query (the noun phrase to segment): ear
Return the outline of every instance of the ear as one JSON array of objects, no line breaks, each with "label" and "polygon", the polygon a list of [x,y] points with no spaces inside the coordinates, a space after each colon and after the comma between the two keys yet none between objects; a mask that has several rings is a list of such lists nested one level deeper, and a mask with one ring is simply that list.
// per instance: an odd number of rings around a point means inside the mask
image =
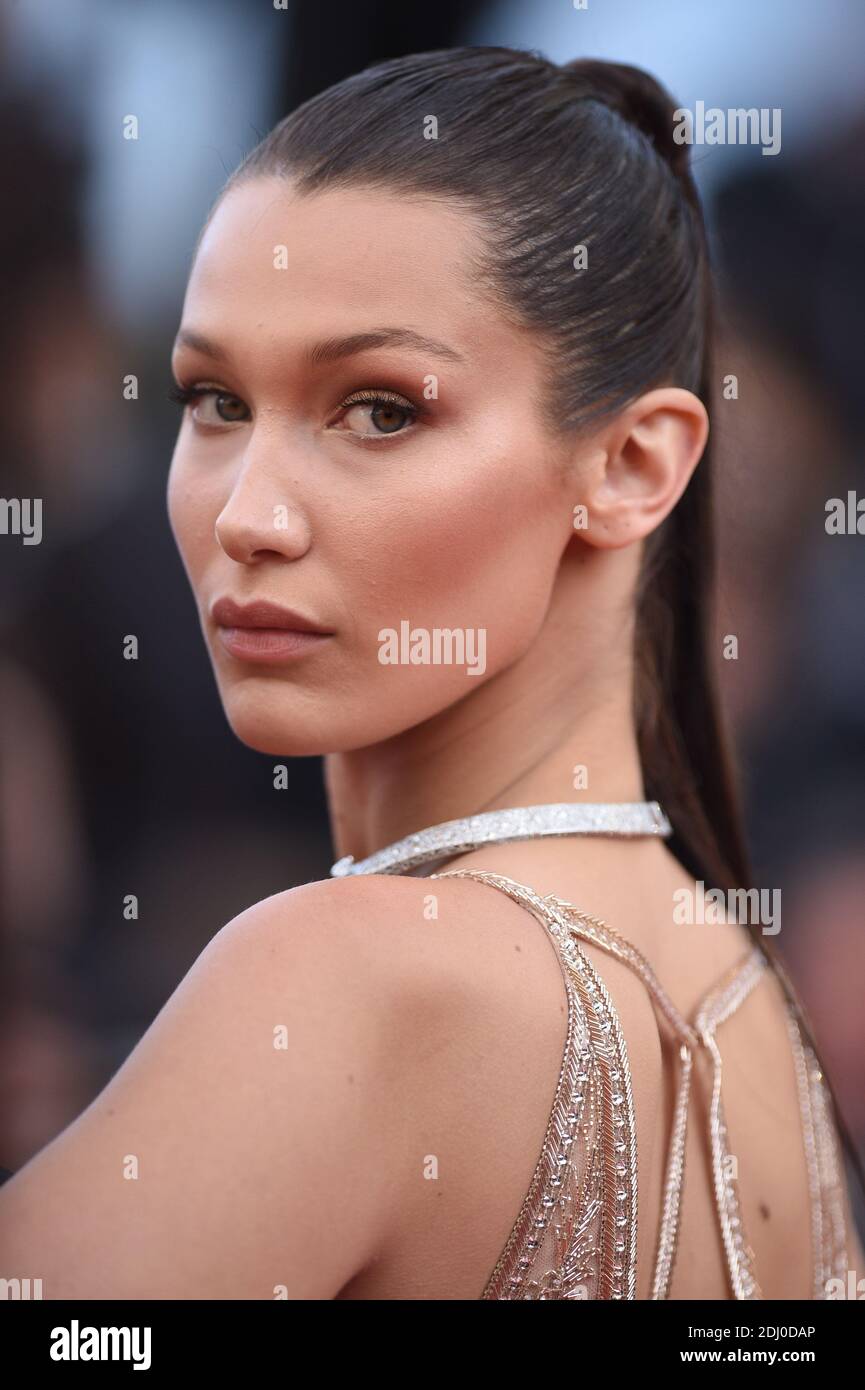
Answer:
[{"label": "ear", "polygon": [[586,509],[587,525],[577,533],[584,543],[603,549],[621,548],[643,539],[660,525],[681,497],[704,450],[710,430],[706,408],[695,394],[678,387],[664,387],[645,393],[600,430],[579,469],[578,500]]}]

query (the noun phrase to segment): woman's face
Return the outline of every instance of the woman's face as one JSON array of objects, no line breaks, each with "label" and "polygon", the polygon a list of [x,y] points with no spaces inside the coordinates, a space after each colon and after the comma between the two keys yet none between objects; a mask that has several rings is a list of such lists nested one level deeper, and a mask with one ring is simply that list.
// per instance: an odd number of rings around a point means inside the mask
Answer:
[{"label": "woman's face", "polygon": [[[202,240],[189,281],[173,363],[176,382],[196,393],[184,412],[169,476],[170,520],[193,590],[227,718],[241,741],[269,754],[307,755],[369,746],[420,724],[476,690],[525,653],[543,625],[560,557],[572,533],[572,498],[558,445],[538,412],[545,385],[543,352],[534,336],[513,326],[472,284],[471,263],[481,233],[467,216],[445,205],[363,188],[297,196],[285,181],[262,177],[232,190],[220,203]],[[261,602],[293,611],[324,635],[291,635],[292,616],[227,611],[231,603],[242,608]]]}]

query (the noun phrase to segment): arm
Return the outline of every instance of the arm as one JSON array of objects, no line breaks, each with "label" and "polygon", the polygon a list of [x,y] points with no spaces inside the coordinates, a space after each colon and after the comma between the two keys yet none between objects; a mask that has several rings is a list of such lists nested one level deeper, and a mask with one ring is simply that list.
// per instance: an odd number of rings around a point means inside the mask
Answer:
[{"label": "arm", "polygon": [[209,943],[122,1067],[82,1115],[0,1188],[0,1277],[42,1279],[44,1298],[272,1298],[283,1285],[289,1298],[330,1298],[373,1257],[385,1233],[393,1196],[390,1165],[400,1146],[388,1129],[399,1117],[390,1092],[396,1019],[387,978],[386,939],[370,929],[371,882],[313,883],[263,901],[230,922]]}]

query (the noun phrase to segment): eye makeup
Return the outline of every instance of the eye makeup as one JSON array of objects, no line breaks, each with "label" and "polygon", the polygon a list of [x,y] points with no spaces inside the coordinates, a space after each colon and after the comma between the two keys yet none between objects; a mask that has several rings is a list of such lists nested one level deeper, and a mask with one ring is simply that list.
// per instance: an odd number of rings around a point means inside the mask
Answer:
[{"label": "eye makeup", "polygon": [[[335,422],[346,417],[355,409],[369,408],[369,420],[376,427],[370,432],[355,431],[349,428],[340,431],[366,440],[408,433],[427,412],[424,408],[400,393],[389,388],[361,388],[347,394],[336,408],[335,414],[329,417],[328,428],[338,428]],[[217,386],[200,383],[189,386],[174,382],[167,393],[168,399],[185,407],[207,398],[221,399],[238,403],[248,411],[240,397]],[[223,424],[245,423],[248,415],[230,419],[220,415]],[[206,425],[208,421],[198,421]]]}]

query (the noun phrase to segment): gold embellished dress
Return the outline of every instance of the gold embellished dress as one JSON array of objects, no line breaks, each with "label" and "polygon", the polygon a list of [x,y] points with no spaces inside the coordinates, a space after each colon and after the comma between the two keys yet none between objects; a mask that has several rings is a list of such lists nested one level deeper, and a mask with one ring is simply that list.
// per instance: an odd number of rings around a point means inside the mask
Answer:
[{"label": "gold embellished dress", "polygon": [[[639,976],[678,1040],[679,1073],[651,1298],[668,1297],[676,1249],[693,1060],[701,1047],[712,1056],[713,1080],[709,1117],[715,1203],[725,1252],[731,1297],[742,1300],[762,1298],[741,1214],[735,1177],[731,1177],[722,1094],[722,1058],[717,1033],[771,968],[757,945],[704,997],[690,1023],[679,1014],[642,954],[608,925],[553,895],[541,897],[530,888],[495,873],[464,869],[430,874],[429,878],[470,877],[494,886],[531,911],[549,932],[562,971],[567,998],[568,1020],[560,1073],[542,1149],[517,1219],[481,1296],[485,1299],[635,1299],[637,1252],[637,1153],[631,1077],[625,1039],[608,991],[579,942],[589,941],[627,964]],[[847,1236],[841,1152],[819,1064],[801,1029],[792,1004],[785,998],[789,1035],[795,1064],[810,1195],[812,1246],[812,1298],[827,1299],[827,1280],[847,1278]]]}]

